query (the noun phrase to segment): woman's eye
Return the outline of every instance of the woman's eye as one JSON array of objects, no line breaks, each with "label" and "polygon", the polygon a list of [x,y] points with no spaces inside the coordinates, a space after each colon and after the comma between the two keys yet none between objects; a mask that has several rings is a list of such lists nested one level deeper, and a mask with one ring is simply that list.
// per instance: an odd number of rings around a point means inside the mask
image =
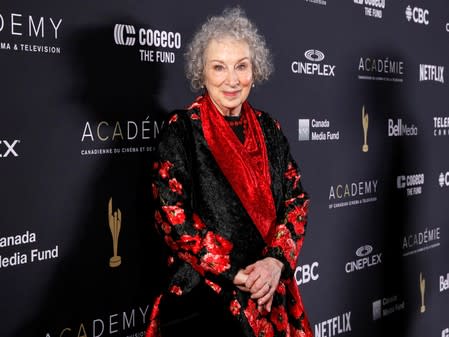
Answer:
[{"label": "woman's eye", "polygon": [[224,69],[223,66],[219,65],[214,65],[213,69],[216,71],[220,71]]},{"label": "woman's eye", "polygon": [[239,64],[237,67],[237,69],[241,70],[245,70],[247,68],[247,64]]}]

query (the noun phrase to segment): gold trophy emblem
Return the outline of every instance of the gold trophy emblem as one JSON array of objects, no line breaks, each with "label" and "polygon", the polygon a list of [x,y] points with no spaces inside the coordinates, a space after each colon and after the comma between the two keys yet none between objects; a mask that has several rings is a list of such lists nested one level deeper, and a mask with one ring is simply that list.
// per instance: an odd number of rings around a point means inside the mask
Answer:
[{"label": "gold trophy emblem", "polygon": [[419,280],[420,285],[421,303],[420,312],[423,313],[425,312],[426,308],[425,304],[424,304],[425,286],[425,280],[422,276],[422,273],[420,273],[420,282]]},{"label": "gold trophy emblem", "polygon": [[369,122],[368,115],[365,111],[365,107],[363,105],[362,110],[362,122],[364,137],[364,143],[362,147],[362,151],[364,152],[368,152],[368,146],[367,142],[368,128]]},{"label": "gold trophy emblem", "polygon": [[119,235],[121,227],[121,222],[122,218],[120,209],[117,209],[117,211],[112,212],[112,197],[110,197],[108,205],[108,221],[110,230],[112,235],[113,247],[113,255],[109,261],[109,267],[118,267],[121,263],[121,257],[117,255],[118,251],[118,243]]}]

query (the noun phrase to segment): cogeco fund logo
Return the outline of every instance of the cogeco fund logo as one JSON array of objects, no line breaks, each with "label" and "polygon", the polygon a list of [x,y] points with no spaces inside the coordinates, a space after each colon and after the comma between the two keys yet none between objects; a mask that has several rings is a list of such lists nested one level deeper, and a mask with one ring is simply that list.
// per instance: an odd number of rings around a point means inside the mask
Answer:
[{"label": "cogeco fund logo", "polygon": [[291,70],[294,74],[315,76],[334,77],[335,75],[335,70],[336,66],[329,64],[321,63],[325,58],[325,54],[319,50],[313,49],[305,51],[304,55],[307,61],[293,61],[291,64]]},{"label": "cogeco fund logo", "polygon": [[323,119],[298,119],[298,141],[336,141],[340,140],[340,131],[332,130],[331,127],[331,122],[327,118]]},{"label": "cogeco fund logo", "polygon": [[388,136],[391,137],[412,136],[417,136],[418,134],[418,128],[413,124],[410,125],[405,123],[402,118],[395,119],[389,118],[388,121]]},{"label": "cogeco fund logo", "polygon": [[424,174],[422,173],[417,173],[419,174],[403,175],[397,176],[396,181],[396,188],[399,190],[405,190],[406,192],[406,196],[408,197],[422,194],[422,190],[424,183]]},{"label": "cogeco fund logo", "polygon": [[445,172],[441,172],[439,175],[438,179],[438,183],[441,188],[445,187],[449,187],[449,171]]},{"label": "cogeco fund logo", "polygon": [[359,71],[358,79],[363,80],[385,81],[394,82],[403,82],[404,70],[405,66],[403,60],[392,59],[388,57],[383,58],[367,57],[360,57],[358,65],[358,73]]},{"label": "cogeco fund logo", "polygon": [[139,46],[139,57],[140,61],[145,62],[170,63],[175,63],[176,57],[174,50],[178,51],[181,47],[182,43],[182,38],[181,33],[157,29],[141,28],[137,28],[133,25],[120,23],[114,26],[114,41],[116,45],[123,46]]},{"label": "cogeco fund logo", "polygon": [[10,158],[19,157],[19,153],[17,151],[16,147],[21,141],[17,139],[13,140],[0,140],[0,159],[6,158]]},{"label": "cogeco fund logo", "polygon": [[372,18],[382,19],[383,14],[383,10],[385,9],[386,4],[386,0],[353,0],[355,4],[362,5],[364,6],[364,12],[365,16],[374,17]]},{"label": "cogeco fund logo", "polygon": [[367,244],[360,247],[356,250],[356,254],[357,258],[354,260],[350,261],[345,264],[345,272],[350,273],[374,266],[382,263],[382,253],[373,253],[373,247]]},{"label": "cogeco fund logo", "polygon": [[60,46],[54,45],[61,36],[63,19],[59,17],[42,16],[17,12],[11,13],[4,13],[0,12],[0,50],[15,52],[20,52],[38,54],[61,54],[62,51]]},{"label": "cogeco fund logo", "polygon": [[418,24],[420,24],[429,25],[430,21],[430,17],[429,19],[430,14],[429,10],[417,7],[412,7],[408,5],[405,10],[405,15],[408,22],[412,22]]},{"label": "cogeco fund logo", "polygon": [[430,81],[437,82],[443,84],[444,84],[444,66],[436,65],[424,64],[420,64],[419,67],[419,82],[426,81]]}]

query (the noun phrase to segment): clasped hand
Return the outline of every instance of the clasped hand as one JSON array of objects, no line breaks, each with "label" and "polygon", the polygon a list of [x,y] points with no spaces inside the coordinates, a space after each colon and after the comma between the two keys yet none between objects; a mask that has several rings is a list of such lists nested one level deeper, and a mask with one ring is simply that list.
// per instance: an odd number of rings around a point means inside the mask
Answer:
[{"label": "clasped hand", "polygon": [[251,298],[257,300],[258,307],[259,311],[266,310],[270,313],[274,293],[277,288],[279,283],[283,265],[279,260],[271,257],[267,257],[252,264],[243,269],[239,270],[234,279],[233,283],[241,290],[251,293]]}]

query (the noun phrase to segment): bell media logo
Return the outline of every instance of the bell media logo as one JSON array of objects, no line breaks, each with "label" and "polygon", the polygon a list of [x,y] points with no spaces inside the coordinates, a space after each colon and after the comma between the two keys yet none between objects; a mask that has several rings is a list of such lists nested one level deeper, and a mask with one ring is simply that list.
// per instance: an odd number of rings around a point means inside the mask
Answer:
[{"label": "bell media logo", "polygon": [[[123,45],[132,46],[134,45],[136,40],[135,35],[136,31],[134,27],[135,26],[123,24],[116,24],[114,28],[114,40],[117,45]],[[126,33],[125,35],[125,31],[126,29]]]}]

